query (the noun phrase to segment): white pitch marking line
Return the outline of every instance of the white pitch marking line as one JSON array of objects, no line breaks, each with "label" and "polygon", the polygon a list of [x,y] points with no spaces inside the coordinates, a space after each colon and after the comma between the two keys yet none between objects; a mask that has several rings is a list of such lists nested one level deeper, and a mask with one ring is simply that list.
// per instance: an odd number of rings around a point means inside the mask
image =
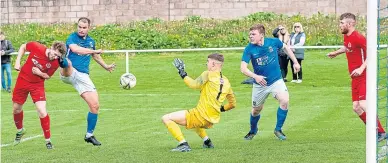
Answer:
[{"label": "white pitch marking line", "polygon": [[[37,138],[44,136],[42,135],[38,135],[30,137],[29,137],[22,139],[20,143],[24,142],[25,141],[31,140]],[[13,143],[8,143],[10,144],[1,144],[1,149],[2,147],[6,147],[12,145],[13,145]]]}]

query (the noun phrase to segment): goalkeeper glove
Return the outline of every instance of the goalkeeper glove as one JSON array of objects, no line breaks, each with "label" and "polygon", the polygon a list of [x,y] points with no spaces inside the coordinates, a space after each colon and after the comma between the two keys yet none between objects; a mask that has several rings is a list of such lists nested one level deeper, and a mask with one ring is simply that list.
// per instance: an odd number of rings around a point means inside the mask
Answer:
[{"label": "goalkeeper glove", "polygon": [[187,74],[184,69],[185,69],[185,65],[183,61],[181,59],[177,58],[175,58],[173,62],[173,65],[177,68],[178,72],[182,79],[184,79],[187,75]]},{"label": "goalkeeper glove", "polygon": [[221,105],[220,111],[223,112],[227,111],[225,110],[223,105]]}]

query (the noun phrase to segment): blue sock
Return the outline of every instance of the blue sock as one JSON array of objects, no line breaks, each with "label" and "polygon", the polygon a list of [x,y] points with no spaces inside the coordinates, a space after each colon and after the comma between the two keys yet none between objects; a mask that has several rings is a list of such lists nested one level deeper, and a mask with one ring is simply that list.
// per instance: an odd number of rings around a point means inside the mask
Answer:
[{"label": "blue sock", "polygon": [[282,127],[284,123],[287,116],[288,110],[283,110],[279,107],[277,111],[277,121],[275,130],[277,131],[281,130]]},{"label": "blue sock", "polygon": [[250,133],[254,133],[256,134],[258,130],[258,122],[260,118],[260,113],[259,115],[255,117],[251,114],[250,115],[250,124],[251,126]]},{"label": "blue sock", "polygon": [[92,134],[95,128],[97,122],[98,116],[98,114],[95,114],[90,112],[88,113],[87,122],[87,132]]},{"label": "blue sock", "polygon": [[68,62],[66,58],[65,58],[61,60],[60,60],[59,64],[61,68],[67,68],[68,66]]}]

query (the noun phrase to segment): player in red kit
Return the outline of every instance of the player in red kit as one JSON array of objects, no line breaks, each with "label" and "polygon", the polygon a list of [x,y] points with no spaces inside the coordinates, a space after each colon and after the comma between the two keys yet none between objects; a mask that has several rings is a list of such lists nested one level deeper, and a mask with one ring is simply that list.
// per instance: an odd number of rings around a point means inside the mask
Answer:
[{"label": "player in red kit", "polygon": [[[366,50],[366,38],[361,34],[355,30],[356,18],[354,14],[350,13],[345,13],[340,16],[340,28],[343,35],[344,33],[344,46],[336,51],[327,54],[329,58],[334,58],[340,54],[345,53],[348,61],[348,68],[350,76],[352,80],[351,84],[352,90],[352,94],[353,108],[354,112],[358,114],[361,120],[366,124],[366,69],[367,65],[366,58],[367,55]],[[387,136],[379,120],[378,121],[378,141],[381,141],[387,138]]]},{"label": "player in red kit", "polygon": [[[44,87],[44,81],[50,78],[58,68],[60,65],[61,57],[66,54],[66,47],[64,43],[58,42],[53,43],[52,48],[47,48],[43,45],[37,42],[29,42],[26,44],[24,44],[20,47],[14,68],[20,72],[17,78],[13,93],[12,102],[13,100],[13,111],[14,121],[18,132],[17,132],[14,144],[15,145],[19,144],[22,137],[27,131],[23,128],[23,112],[22,108],[27,98],[29,93],[35,105],[40,118],[41,126],[43,130],[44,136],[46,140],[46,145],[47,149],[52,149],[52,145],[50,139],[50,119],[48,114],[46,110],[46,99]],[[27,51],[31,52],[30,53],[25,63],[20,70],[20,65],[21,59],[23,55]]]}]

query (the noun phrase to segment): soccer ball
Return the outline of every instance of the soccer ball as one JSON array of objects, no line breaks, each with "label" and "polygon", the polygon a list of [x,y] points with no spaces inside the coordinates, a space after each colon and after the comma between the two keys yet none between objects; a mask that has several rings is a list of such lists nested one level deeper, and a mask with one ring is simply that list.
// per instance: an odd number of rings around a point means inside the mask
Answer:
[{"label": "soccer ball", "polygon": [[130,89],[134,87],[135,87],[136,83],[136,77],[131,73],[124,73],[120,78],[120,84],[123,89]]}]

